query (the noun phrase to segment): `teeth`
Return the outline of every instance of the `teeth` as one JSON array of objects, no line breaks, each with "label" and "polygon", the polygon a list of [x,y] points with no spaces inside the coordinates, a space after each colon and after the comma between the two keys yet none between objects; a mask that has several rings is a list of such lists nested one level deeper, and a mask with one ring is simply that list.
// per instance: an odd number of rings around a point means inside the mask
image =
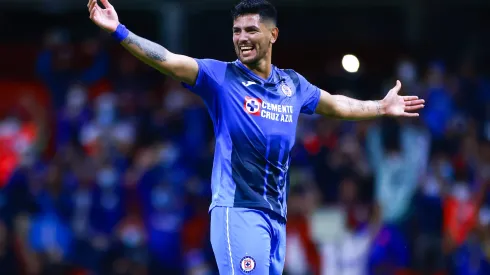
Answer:
[{"label": "teeth", "polygon": [[248,50],[252,50],[252,47],[241,47],[241,50],[245,50],[243,51]]}]

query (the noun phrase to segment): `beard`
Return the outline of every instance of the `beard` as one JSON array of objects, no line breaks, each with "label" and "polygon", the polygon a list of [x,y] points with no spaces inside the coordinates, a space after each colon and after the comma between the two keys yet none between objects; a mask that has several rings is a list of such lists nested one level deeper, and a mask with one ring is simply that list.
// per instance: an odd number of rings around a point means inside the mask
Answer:
[{"label": "beard", "polygon": [[252,65],[256,64],[261,60],[267,55],[267,47],[259,47],[253,46],[253,49],[249,51],[242,51],[239,46],[235,46],[235,51],[238,58],[242,63],[248,65]]}]

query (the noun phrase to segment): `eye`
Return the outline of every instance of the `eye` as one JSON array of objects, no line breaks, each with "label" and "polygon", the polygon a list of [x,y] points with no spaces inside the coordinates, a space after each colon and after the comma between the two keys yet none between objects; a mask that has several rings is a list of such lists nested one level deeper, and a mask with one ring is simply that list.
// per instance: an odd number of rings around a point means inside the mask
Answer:
[{"label": "eye", "polygon": [[256,27],[248,27],[244,29],[246,30],[245,31],[250,34],[256,34],[260,32],[260,31],[261,30]]}]

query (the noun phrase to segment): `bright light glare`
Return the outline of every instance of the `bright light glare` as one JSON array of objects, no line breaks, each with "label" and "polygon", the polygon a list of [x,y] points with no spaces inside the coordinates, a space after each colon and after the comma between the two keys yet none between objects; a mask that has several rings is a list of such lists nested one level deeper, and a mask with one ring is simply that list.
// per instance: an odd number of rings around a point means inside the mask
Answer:
[{"label": "bright light glare", "polygon": [[356,73],[358,70],[360,66],[360,63],[357,57],[353,55],[349,54],[348,54],[344,56],[342,60],[342,65],[344,69],[345,70],[350,73]]}]

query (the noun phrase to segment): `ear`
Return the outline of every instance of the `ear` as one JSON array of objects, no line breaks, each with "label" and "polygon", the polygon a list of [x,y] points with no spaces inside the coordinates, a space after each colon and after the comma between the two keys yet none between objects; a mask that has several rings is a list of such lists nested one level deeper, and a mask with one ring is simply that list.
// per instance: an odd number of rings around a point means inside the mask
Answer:
[{"label": "ear", "polygon": [[270,43],[273,44],[277,41],[279,32],[279,29],[277,27],[273,27],[271,30],[271,38]]}]

